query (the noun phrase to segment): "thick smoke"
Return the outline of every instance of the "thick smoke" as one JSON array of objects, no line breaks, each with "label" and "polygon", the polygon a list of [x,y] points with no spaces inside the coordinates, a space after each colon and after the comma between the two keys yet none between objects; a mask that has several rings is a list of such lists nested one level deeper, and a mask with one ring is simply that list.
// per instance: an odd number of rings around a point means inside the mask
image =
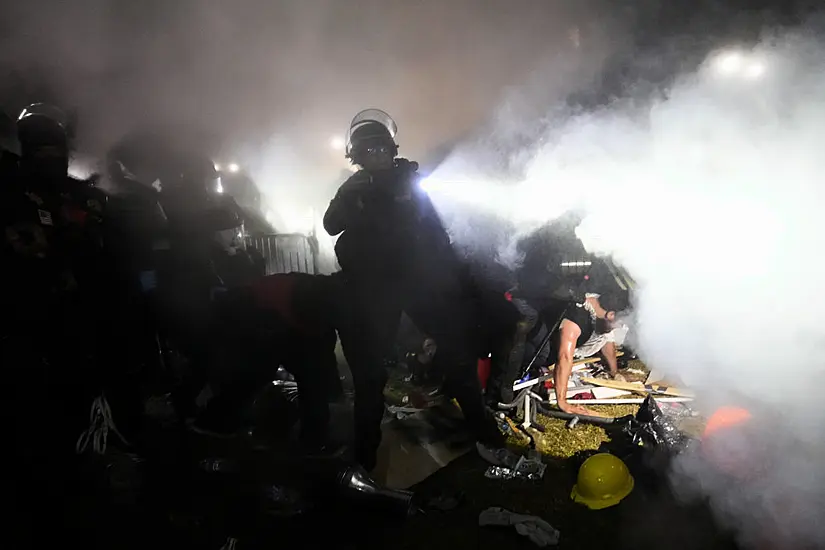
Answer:
[{"label": "thick smoke", "polygon": [[745,406],[754,416],[747,429],[723,440],[717,456],[736,461],[735,482],[703,459],[686,457],[676,464],[673,480],[680,494],[707,495],[722,521],[738,531],[744,544],[825,546],[825,525],[817,518],[825,508],[822,428],[825,412],[816,381],[825,373],[825,328],[823,324],[825,264],[819,257],[825,226],[825,156],[821,151],[825,136],[825,46],[801,33],[777,38],[749,50],[713,53],[697,72],[680,77],[661,99],[616,103],[594,113],[574,116],[542,138],[545,144],[527,167],[525,180],[512,186],[486,188],[489,210],[498,210],[525,231],[575,205],[588,213],[576,233],[593,253],[609,255],[630,271],[640,284],[635,297],[636,341],[639,354],[650,364],[682,380],[699,392],[701,407],[710,412],[720,405]]},{"label": "thick smoke", "polygon": [[333,138],[343,138],[351,118],[363,108],[376,107],[388,110],[400,123],[401,154],[427,165],[434,150],[448,147],[480,124],[513,83],[534,82],[531,96],[541,92],[547,72],[556,71],[558,81],[570,75],[558,69],[558,57],[569,54],[580,38],[585,51],[605,36],[602,20],[617,10],[603,0],[585,0],[572,4],[516,0],[500,5],[480,5],[474,0],[391,2],[376,0],[302,0],[242,0],[234,3],[146,0],[140,6],[101,0],[81,0],[68,4],[54,0],[32,0],[9,5],[0,34],[0,63],[5,77],[0,84],[0,106],[12,116],[30,101],[50,101],[78,115],[78,156],[97,158],[126,133],[145,123],[171,129],[172,138],[201,149],[222,165],[236,162],[251,174],[269,200],[280,230],[305,232],[309,210],[323,211],[341,181],[341,171],[346,169],[342,146],[331,147]]}]

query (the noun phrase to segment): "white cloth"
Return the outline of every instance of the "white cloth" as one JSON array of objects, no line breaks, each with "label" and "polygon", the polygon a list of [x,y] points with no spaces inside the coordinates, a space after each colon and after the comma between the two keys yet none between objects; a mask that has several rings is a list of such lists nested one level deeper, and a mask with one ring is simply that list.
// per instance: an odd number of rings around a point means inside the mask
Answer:
[{"label": "white cloth", "polygon": [[[621,346],[625,339],[629,329],[627,325],[620,323],[611,332],[598,335],[595,331],[586,342],[575,350],[574,355],[574,359],[583,359],[594,355],[600,352],[605,345],[612,342],[617,346]],[[585,300],[584,306],[595,321],[596,316],[595,307]],[[594,298],[598,299],[600,295],[596,293],[586,293],[585,298]]]},{"label": "white cloth", "polygon": [[625,339],[629,329],[626,325],[621,324],[608,333],[600,334],[594,332],[586,342],[575,350],[574,354],[574,358],[579,359],[590,357],[600,352],[605,345],[611,342],[618,346],[622,345]]}]

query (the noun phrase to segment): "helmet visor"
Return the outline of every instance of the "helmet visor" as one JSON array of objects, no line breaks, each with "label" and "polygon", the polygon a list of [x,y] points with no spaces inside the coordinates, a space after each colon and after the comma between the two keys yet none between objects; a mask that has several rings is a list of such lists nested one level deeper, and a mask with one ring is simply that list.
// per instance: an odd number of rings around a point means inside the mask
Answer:
[{"label": "helmet visor", "polygon": [[379,109],[367,109],[360,112],[352,119],[347,136],[346,151],[348,155],[352,152],[352,135],[355,130],[367,124],[374,123],[380,124],[386,128],[393,140],[397,134],[397,125],[390,115]]}]

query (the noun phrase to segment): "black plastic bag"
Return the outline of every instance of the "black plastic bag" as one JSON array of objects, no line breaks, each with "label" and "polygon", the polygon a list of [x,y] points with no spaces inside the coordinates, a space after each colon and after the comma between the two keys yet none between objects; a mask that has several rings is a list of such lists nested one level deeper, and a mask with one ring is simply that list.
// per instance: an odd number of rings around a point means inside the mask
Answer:
[{"label": "black plastic bag", "polygon": [[682,450],[687,444],[689,440],[661,410],[652,396],[648,396],[644,401],[635,417],[629,417],[622,427],[622,431],[632,445],[642,447],[660,447],[674,451]]}]

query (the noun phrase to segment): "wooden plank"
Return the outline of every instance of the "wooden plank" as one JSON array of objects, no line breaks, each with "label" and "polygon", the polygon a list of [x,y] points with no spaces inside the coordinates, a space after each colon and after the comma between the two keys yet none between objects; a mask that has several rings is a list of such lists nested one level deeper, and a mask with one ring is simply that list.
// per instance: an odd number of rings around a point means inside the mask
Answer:
[{"label": "wooden plank", "polygon": [[611,388],[620,389],[641,393],[648,393],[664,395],[670,395],[680,397],[692,397],[695,395],[690,391],[673,387],[653,385],[644,385],[640,383],[632,383],[583,377],[581,381],[587,384]]}]

